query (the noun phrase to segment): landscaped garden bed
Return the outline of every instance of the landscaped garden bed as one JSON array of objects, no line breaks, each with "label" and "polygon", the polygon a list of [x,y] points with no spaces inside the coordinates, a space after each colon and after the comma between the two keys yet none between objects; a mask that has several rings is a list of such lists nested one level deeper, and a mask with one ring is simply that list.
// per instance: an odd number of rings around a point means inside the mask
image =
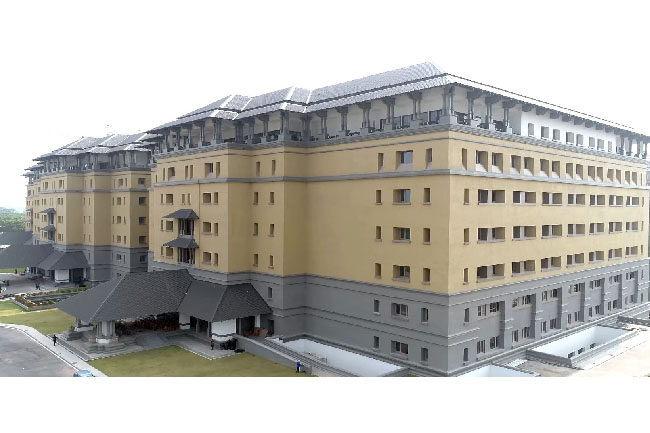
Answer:
[{"label": "landscaped garden bed", "polygon": [[24,294],[14,295],[13,302],[25,310],[30,311],[43,310],[41,309],[53,308],[53,304],[83,291],[87,290],[87,287],[74,287],[76,288],[62,289],[40,293]]}]

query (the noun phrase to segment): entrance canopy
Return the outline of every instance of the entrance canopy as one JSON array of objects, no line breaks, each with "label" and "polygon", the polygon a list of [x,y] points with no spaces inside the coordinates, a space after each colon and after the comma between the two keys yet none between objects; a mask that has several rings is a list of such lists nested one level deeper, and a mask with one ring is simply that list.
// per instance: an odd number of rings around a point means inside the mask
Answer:
[{"label": "entrance canopy", "polygon": [[242,284],[227,286],[196,280],[193,280],[177,311],[210,322],[222,321],[245,317],[272,313],[271,309],[251,284]]},{"label": "entrance canopy", "polygon": [[56,251],[55,249],[48,257],[41,261],[37,267],[47,271],[52,270],[59,270],[72,269],[87,268],[88,264],[85,256],[81,251],[73,252]]},{"label": "entrance canopy", "polygon": [[173,312],[178,312],[212,322],[271,313],[271,309],[250,283],[227,286],[194,279],[186,269],[150,272],[130,273],[113,279],[55,304],[57,308],[87,323],[137,318]]}]

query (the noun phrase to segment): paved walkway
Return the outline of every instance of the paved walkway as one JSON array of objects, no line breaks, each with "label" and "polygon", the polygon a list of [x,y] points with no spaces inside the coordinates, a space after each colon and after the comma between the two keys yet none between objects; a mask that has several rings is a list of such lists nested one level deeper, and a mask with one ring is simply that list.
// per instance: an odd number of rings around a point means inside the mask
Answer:
[{"label": "paved walkway", "polygon": [[[59,288],[63,288],[63,285],[57,287],[53,281],[45,279],[41,279],[34,281],[28,279],[28,276],[22,276],[18,274],[8,273],[0,273],[0,280],[9,280],[10,283],[8,287],[4,290],[6,286],[2,285],[3,295],[14,295],[20,293],[37,293],[55,290]],[[35,285],[37,281],[40,285],[41,289],[36,291]],[[73,283],[69,285],[64,285],[67,287],[72,287]]]},{"label": "paved walkway", "polygon": [[105,374],[93,367],[71,352],[59,345],[54,346],[52,340],[35,329],[24,325],[4,324],[0,323],[0,327],[10,329],[14,329],[22,332],[36,342],[76,370],[88,370],[97,377],[106,377]]},{"label": "paved walkway", "polygon": [[212,360],[236,354],[234,351],[217,349],[219,343],[217,342],[214,350],[211,350],[209,342],[199,339],[187,334],[177,334],[166,337],[166,339],[171,345],[175,345],[198,355]]}]

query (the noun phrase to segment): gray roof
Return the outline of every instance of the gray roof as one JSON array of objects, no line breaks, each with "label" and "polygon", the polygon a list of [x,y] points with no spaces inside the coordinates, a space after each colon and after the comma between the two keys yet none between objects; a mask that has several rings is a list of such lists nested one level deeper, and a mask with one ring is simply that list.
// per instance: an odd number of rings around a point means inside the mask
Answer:
[{"label": "gray roof", "polygon": [[132,273],[111,280],[72,297],[66,299],[56,304],[57,308],[86,322],[135,318],[172,312],[179,312],[210,321],[220,321],[271,313],[271,309],[250,284],[241,284],[228,286],[196,280],[185,270],[169,270],[152,272]]},{"label": "gray roof", "polygon": [[170,247],[186,248],[190,248],[194,249],[199,247],[195,240],[191,237],[179,237],[162,245]]},{"label": "gray roof", "polygon": [[51,270],[59,270],[85,268],[89,267],[85,255],[81,251],[73,252],[67,252],[55,250],[51,254],[38,264],[38,268],[48,271]]},{"label": "gray roof", "polygon": [[184,298],[179,307],[178,311],[210,322],[221,321],[264,314],[270,314],[272,310],[251,284],[240,284],[228,286],[197,280],[193,280]]},{"label": "gray roof", "polygon": [[151,134],[141,133],[135,134],[113,134],[102,138],[90,137],[84,137],[48,153],[35,158],[35,160],[41,160],[49,157],[66,156],[71,156],[89,153],[108,153],[129,150],[141,150],[146,151],[146,143],[142,143],[143,140],[151,138]]},{"label": "gray roof", "polygon": [[32,236],[32,232],[20,231],[18,232],[4,232],[0,233],[0,245],[23,245],[29,242],[31,243]]},{"label": "gray roof", "polygon": [[57,303],[57,308],[86,322],[92,322],[142,317],[178,311],[179,306],[189,286],[193,279],[186,270],[129,273],[98,285],[86,291]]},{"label": "gray roof", "polygon": [[152,129],[152,131],[159,131],[171,126],[177,126],[194,121],[211,117],[227,118],[233,120],[244,119],[281,110],[303,113],[309,113],[397,95],[452,84],[468,88],[481,90],[488,94],[498,95],[524,103],[549,109],[617,128],[632,131],[630,127],[547,103],[447,73],[432,62],[426,62],[312,90],[290,87],[248,98],[240,95],[230,96],[229,104],[237,98],[238,104],[232,104],[237,108],[222,112],[227,98],[223,98],[213,103],[182,116],[171,122]]},{"label": "gray roof", "polygon": [[39,212],[40,214],[44,213],[46,214],[55,213],[55,209],[53,208],[48,208]]},{"label": "gray roof", "polygon": [[0,252],[0,268],[4,269],[22,267],[36,267],[47,257],[52,253],[54,247],[50,244],[42,244],[38,245],[13,245],[8,247]]},{"label": "gray roof", "polygon": [[173,212],[163,217],[163,218],[176,219],[190,219],[195,220],[199,219],[198,215],[191,209],[180,209],[178,210]]},{"label": "gray roof", "polygon": [[43,231],[50,232],[52,232],[56,230],[55,226],[50,224],[44,227],[40,229]]}]

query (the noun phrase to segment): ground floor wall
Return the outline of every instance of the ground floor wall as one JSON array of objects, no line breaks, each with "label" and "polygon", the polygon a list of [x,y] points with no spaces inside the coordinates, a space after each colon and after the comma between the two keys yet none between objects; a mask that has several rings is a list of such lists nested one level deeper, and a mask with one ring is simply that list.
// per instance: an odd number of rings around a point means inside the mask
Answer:
[{"label": "ground floor wall", "polygon": [[146,272],[148,259],[147,248],[129,248],[110,245],[86,245],[82,244],[72,245],[57,244],[53,247],[58,250],[71,252],[78,251],[83,252],[88,263],[88,267],[85,272],[84,277],[92,284],[100,283],[131,272]]},{"label": "ground floor wall", "polygon": [[[222,284],[251,283],[273,310],[273,314],[262,318],[261,326],[268,326],[271,320],[275,334],[288,338],[308,336],[413,367],[433,375],[457,375],[510,354],[514,354],[539,341],[549,341],[590,325],[613,320],[620,314],[647,312],[649,271],[647,258],[583,271],[578,270],[548,277],[491,287],[459,294],[449,295],[308,275],[280,277],[261,273],[242,273],[224,274],[187,267],[196,278]],[[157,262],[150,255],[149,270],[179,269],[180,265]]]}]

